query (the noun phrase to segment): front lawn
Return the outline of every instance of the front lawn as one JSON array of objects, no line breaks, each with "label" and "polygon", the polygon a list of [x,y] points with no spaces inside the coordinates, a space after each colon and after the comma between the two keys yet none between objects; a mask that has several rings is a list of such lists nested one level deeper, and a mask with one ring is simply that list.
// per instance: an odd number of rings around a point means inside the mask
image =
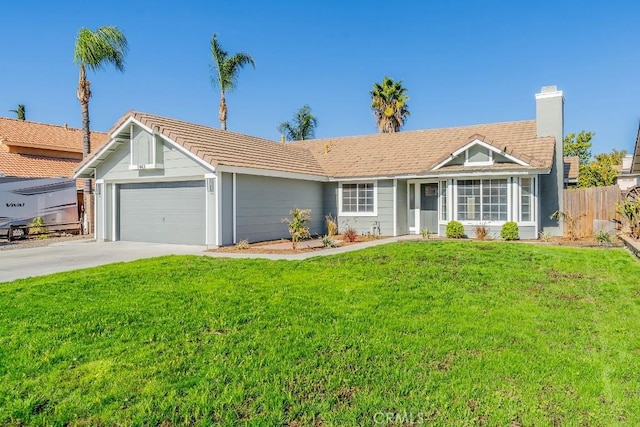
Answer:
[{"label": "front lawn", "polygon": [[452,425],[595,425],[640,423],[640,264],[622,249],[579,249],[503,243],[457,242],[411,242],[385,245],[343,255],[299,261],[228,260],[205,257],[166,257],[0,284],[0,425],[237,425],[242,423],[264,425]]}]

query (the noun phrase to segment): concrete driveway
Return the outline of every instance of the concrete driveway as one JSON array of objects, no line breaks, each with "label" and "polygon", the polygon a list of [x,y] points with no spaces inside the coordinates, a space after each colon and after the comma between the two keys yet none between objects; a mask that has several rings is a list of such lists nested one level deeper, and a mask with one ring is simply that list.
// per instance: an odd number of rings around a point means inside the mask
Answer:
[{"label": "concrete driveway", "polygon": [[92,241],[80,240],[53,244],[41,247],[0,251],[0,283],[25,278],[119,262],[123,262],[166,255],[204,255],[205,246],[176,245],[152,243],[124,242],[113,242],[99,243]]}]

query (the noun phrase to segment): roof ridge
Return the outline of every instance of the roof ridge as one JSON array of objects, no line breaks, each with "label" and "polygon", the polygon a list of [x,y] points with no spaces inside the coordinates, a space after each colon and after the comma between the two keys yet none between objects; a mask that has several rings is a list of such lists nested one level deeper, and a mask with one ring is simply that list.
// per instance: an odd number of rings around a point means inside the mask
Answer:
[{"label": "roof ridge", "polygon": [[342,140],[347,139],[379,136],[386,135],[406,135],[432,131],[443,131],[455,129],[463,129],[481,126],[503,125],[523,123],[535,123],[536,119],[529,119],[527,120],[520,120],[484,123],[479,123],[459,126],[439,127],[401,131],[387,134],[385,133],[376,133],[329,137],[286,142],[290,144],[302,145],[308,143],[312,143],[316,141],[327,141],[338,139]]},{"label": "roof ridge", "polygon": [[[22,120],[14,118],[4,117],[0,117],[0,120],[6,120],[22,124],[22,123],[26,124],[30,124],[49,127],[60,128],[66,130],[79,131],[83,130],[80,128],[73,127],[66,125],[59,125],[50,123],[46,123],[29,120]],[[91,133],[97,133],[106,134],[106,132],[91,130]]]}]

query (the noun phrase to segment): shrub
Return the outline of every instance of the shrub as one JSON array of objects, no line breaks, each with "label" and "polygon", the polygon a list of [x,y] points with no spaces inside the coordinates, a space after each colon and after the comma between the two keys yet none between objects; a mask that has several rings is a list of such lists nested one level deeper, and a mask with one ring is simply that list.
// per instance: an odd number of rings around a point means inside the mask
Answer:
[{"label": "shrub", "polygon": [[425,228],[420,231],[421,235],[423,239],[430,239],[431,236],[435,234],[435,233]]},{"label": "shrub", "polygon": [[596,241],[601,245],[607,245],[611,244],[611,238],[610,234],[606,231],[604,230],[600,230],[594,236]]},{"label": "shrub", "polygon": [[33,219],[29,225],[28,232],[29,235],[37,235],[38,238],[45,239],[49,237],[48,232],[48,227],[46,227],[45,223],[42,217],[37,217]]},{"label": "shrub", "polygon": [[540,230],[538,239],[544,242],[549,242],[552,238],[553,237],[551,233],[547,231],[541,231]]},{"label": "shrub", "polygon": [[489,234],[489,230],[486,226],[482,225],[478,226],[476,226],[475,231],[476,238],[479,240],[485,240],[487,239]]},{"label": "shrub", "polygon": [[502,227],[500,235],[505,240],[517,240],[519,237],[519,229],[517,223],[512,221],[510,221],[505,223]]},{"label": "shrub", "polygon": [[325,216],[325,224],[327,231],[328,238],[329,237],[335,236],[337,234],[338,230],[338,226],[337,221],[333,218],[331,214],[329,214]]},{"label": "shrub", "polygon": [[446,229],[446,237],[449,238],[463,238],[464,236],[464,228],[462,224],[460,222],[456,221],[451,221],[447,224]]},{"label": "shrub", "polygon": [[327,235],[325,235],[322,240],[323,246],[323,247],[328,248],[332,248],[337,247],[337,245],[335,241],[331,236]]},{"label": "shrub", "polygon": [[630,229],[630,235],[636,239],[640,239],[640,200],[632,200],[627,198],[624,202],[620,204],[616,204],[616,209],[619,214],[625,218],[629,225]]},{"label": "shrub", "polygon": [[248,240],[241,240],[236,244],[236,248],[240,250],[244,250],[249,248],[250,246]]},{"label": "shrub", "polygon": [[349,242],[354,242],[357,240],[358,234],[356,230],[353,227],[349,226],[343,231],[343,238]]},{"label": "shrub", "polygon": [[282,221],[287,223],[289,232],[291,236],[292,248],[295,250],[299,241],[311,237],[307,223],[311,218],[310,214],[311,210],[309,209],[303,209],[295,208],[290,211],[291,218],[283,218]]},{"label": "shrub", "polygon": [[550,217],[550,219],[561,220],[563,221],[566,227],[565,232],[568,237],[573,241],[578,240],[578,237],[576,227],[578,218],[575,217],[568,212],[560,211],[555,211]]}]

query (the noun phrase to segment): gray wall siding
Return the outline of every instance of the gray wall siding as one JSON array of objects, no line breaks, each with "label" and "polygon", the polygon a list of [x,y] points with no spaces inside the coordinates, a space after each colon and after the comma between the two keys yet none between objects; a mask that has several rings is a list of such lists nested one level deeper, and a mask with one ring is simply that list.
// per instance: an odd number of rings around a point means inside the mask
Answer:
[{"label": "gray wall siding", "polygon": [[286,225],[281,219],[290,216],[290,210],[295,207],[303,209],[311,209],[310,233],[315,234],[324,234],[324,227],[323,184],[319,182],[237,174],[237,208],[237,241],[246,240],[254,242],[284,238],[290,238]]},{"label": "gray wall siding", "polygon": [[360,234],[371,232],[371,228],[374,222],[378,222],[381,230],[381,235],[390,236],[394,234],[393,213],[393,180],[379,180],[377,183],[377,216],[351,216],[343,215],[339,216],[339,229],[341,233],[344,228],[349,226],[353,227]]},{"label": "gray wall siding", "polygon": [[97,172],[97,179],[114,180],[131,180],[143,178],[156,178],[160,177],[173,178],[202,176],[206,173],[211,172],[187,156],[176,148],[163,141],[161,145],[163,155],[164,169],[156,169],[129,170],[130,160],[130,145],[126,142],[122,143],[100,166]]},{"label": "gray wall siding", "polygon": [[323,211],[327,214],[331,214],[336,220],[338,217],[338,182],[329,182],[323,184]]},{"label": "gray wall siding", "polygon": [[408,186],[406,180],[397,180],[396,189],[397,187],[397,235],[404,235],[409,233],[408,224],[408,205],[407,198]]},{"label": "gray wall siding", "polygon": [[229,173],[221,173],[218,179],[222,178],[221,185],[222,189],[221,198],[221,204],[222,218],[220,231],[222,239],[222,245],[229,245],[234,244],[233,237],[234,222],[233,215],[233,174]]},{"label": "gray wall siding", "polygon": [[[538,239],[535,231],[535,226],[519,226],[519,235],[520,239]],[[501,226],[488,226],[490,239],[500,240]],[[464,228],[466,237],[473,239],[475,238],[475,230],[476,226],[465,225]],[[439,235],[446,238],[446,224],[440,224],[439,229]]]}]

